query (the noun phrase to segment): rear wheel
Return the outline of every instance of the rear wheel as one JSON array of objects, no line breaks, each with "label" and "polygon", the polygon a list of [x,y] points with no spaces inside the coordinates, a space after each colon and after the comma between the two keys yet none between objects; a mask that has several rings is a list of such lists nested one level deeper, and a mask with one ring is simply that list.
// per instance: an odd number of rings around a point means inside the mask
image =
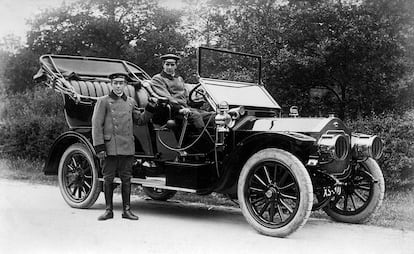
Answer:
[{"label": "rear wheel", "polygon": [[292,233],[304,225],[309,217],[311,211],[313,200],[313,192],[311,180],[305,167],[295,156],[288,152],[279,149],[269,148],[260,151],[251,156],[245,164],[239,177],[238,186],[238,196],[241,209],[244,216],[250,225],[259,232],[266,235],[280,237],[285,237]]},{"label": "rear wheel", "polygon": [[170,190],[161,189],[157,188],[149,187],[143,187],[143,191],[146,192],[144,193],[154,200],[161,201],[165,201],[173,197],[176,193],[176,191]]},{"label": "rear wheel", "polygon": [[73,144],[64,152],[59,163],[58,174],[59,188],[64,199],[69,206],[76,208],[89,208],[96,202],[101,190],[101,184],[98,179],[98,172],[94,162],[92,154],[86,146],[81,144]]},{"label": "rear wheel", "polygon": [[342,186],[340,195],[335,198],[329,205],[324,208],[325,212],[332,218],[337,221],[348,223],[364,223],[380,206],[384,197],[385,185],[383,175],[380,168],[375,160],[371,158],[369,158],[362,162],[358,162],[355,166],[350,176],[344,181],[345,185]]}]

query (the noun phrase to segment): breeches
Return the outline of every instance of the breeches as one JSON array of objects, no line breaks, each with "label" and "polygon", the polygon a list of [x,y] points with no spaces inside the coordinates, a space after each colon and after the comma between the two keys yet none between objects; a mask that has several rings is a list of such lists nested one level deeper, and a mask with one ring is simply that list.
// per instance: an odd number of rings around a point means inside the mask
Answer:
[{"label": "breeches", "polygon": [[107,182],[112,182],[115,177],[115,176],[117,172],[122,182],[129,182],[132,176],[132,167],[134,159],[133,155],[128,156],[122,155],[118,155],[116,156],[107,156],[104,161],[103,166],[103,172],[102,170],[104,181]]},{"label": "breeches", "polygon": [[190,108],[190,113],[188,117],[189,122],[194,125],[197,129],[201,129],[205,127],[205,121],[209,121],[208,120],[212,113],[213,114],[212,112],[208,112],[203,110],[192,108]]}]

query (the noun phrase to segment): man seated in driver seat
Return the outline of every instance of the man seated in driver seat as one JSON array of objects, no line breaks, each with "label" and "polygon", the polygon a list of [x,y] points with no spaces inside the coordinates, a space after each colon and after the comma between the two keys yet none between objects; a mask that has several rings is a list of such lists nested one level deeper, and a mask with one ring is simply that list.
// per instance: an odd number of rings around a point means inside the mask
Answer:
[{"label": "man seated in driver seat", "polygon": [[177,75],[176,72],[178,62],[181,58],[179,56],[172,54],[167,54],[160,57],[163,61],[163,69],[161,73],[157,74],[152,78],[151,82],[151,86],[155,93],[160,96],[168,98],[170,106],[171,105],[173,117],[177,117],[188,114],[188,119],[191,124],[197,129],[199,133],[202,131],[205,125],[203,118],[208,117],[211,113],[201,110],[189,107],[187,103],[188,93],[185,87],[184,81],[182,77]]}]

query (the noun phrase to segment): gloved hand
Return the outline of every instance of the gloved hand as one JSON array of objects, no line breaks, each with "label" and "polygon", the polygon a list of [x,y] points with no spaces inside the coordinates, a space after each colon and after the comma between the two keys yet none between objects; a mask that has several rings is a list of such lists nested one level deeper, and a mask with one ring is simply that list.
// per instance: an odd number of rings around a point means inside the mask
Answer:
[{"label": "gloved hand", "polygon": [[191,110],[188,108],[181,108],[179,111],[180,114],[187,115],[189,114]]},{"label": "gloved hand", "polygon": [[97,156],[100,160],[104,160],[106,156],[107,156],[106,151],[102,151],[98,153]]}]

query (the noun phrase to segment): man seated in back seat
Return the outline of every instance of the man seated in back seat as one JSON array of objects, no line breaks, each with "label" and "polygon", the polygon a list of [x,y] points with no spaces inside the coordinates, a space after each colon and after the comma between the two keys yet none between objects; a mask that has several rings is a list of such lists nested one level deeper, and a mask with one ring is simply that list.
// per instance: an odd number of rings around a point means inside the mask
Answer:
[{"label": "man seated in back seat", "polygon": [[199,134],[205,126],[204,119],[208,119],[211,113],[206,111],[189,107],[187,103],[188,96],[188,92],[185,87],[184,81],[182,77],[176,74],[177,64],[180,59],[179,56],[172,54],[167,54],[160,57],[163,61],[163,68],[162,72],[152,77],[151,84],[152,88],[157,95],[167,98],[172,109],[172,114],[174,118],[180,118],[184,115],[188,115],[189,122],[197,129]]}]

